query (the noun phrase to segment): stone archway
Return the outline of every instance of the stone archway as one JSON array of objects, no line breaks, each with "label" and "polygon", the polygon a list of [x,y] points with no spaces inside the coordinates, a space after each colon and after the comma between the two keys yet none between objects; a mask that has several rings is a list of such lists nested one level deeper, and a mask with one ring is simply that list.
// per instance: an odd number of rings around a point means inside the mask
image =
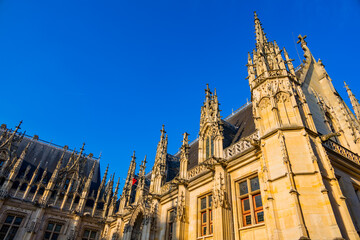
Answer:
[{"label": "stone archway", "polygon": [[130,240],[140,240],[141,238],[143,224],[144,220],[144,216],[142,212],[139,212],[139,214],[137,216],[133,226]]}]

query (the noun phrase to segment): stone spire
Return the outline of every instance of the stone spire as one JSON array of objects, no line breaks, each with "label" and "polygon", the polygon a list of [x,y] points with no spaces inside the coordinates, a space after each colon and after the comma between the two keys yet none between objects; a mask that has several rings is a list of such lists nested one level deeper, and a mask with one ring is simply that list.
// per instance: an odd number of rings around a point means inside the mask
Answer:
[{"label": "stone spire", "polygon": [[180,165],[179,178],[182,179],[187,179],[187,173],[189,157],[189,152],[190,146],[189,148],[188,138],[189,134],[185,132],[183,135],[182,147],[180,149]]},{"label": "stone spire", "polygon": [[115,173],[114,173],[111,178],[111,180],[107,188],[106,194],[106,198],[104,206],[103,217],[107,216],[108,210],[110,207],[110,203],[112,198],[112,194],[114,181]]},{"label": "stone spire", "polygon": [[37,175],[40,169],[40,167],[42,163],[42,161],[40,161],[37,167],[33,173],[33,174],[29,183],[26,190],[25,191],[23,197],[23,199],[26,199],[31,189],[31,188],[35,182],[35,181],[37,177]]},{"label": "stone spire", "polygon": [[358,100],[352,92],[348,85],[344,81],[345,87],[347,92],[352,106],[355,113],[357,119],[359,120],[360,118],[360,105]]},{"label": "stone spire", "polygon": [[[88,194],[89,194],[90,190],[91,183],[94,175],[95,169],[97,163],[98,162],[94,160],[94,162],[91,170],[87,179],[86,180],[82,193],[80,199],[78,206],[78,212],[82,212],[83,210],[84,209]],[[89,155],[92,156],[92,155],[93,154]]]},{"label": "stone spire", "polygon": [[[248,78],[251,90],[257,87],[262,79],[270,77],[291,75],[294,80],[296,79],[295,74],[294,68],[291,62],[294,60],[290,59],[285,49],[280,50],[278,44],[274,41],[270,42],[266,37],[260,21],[256,13],[254,13],[255,17],[256,46],[253,52],[252,60],[249,53],[247,62],[248,72]],[[282,54],[284,52],[285,60]]]},{"label": "stone spire", "polygon": [[112,216],[114,213],[116,205],[118,192],[120,181],[120,177],[119,177],[116,185],[114,193],[111,199],[110,207],[109,209],[108,216]]},{"label": "stone spire", "polygon": [[12,141],[13,141],[15,136],[17,132],[20,128],[21,125],[23,121],[21,120],[15,129],[7,140],[3,142],[4,143],[0,145],[0,150],[1,148],[5,148],[5,147],[9,149],[10,149]]},{"label": "stone spire", "polygon": [[130,204],[130,199],[132,190],[133,180],[135,175],[136,163],[135,151],[134,151],[131,162],[129,168],[128,173],[123,189],[122,195],[121,197],[119,211],[121,211]]},{"label": "stone spire", "polygon": [[64,150],[59,160],[55,169],[52,174],[50,179],[45,189],[44,193],[41,198],[39,202],[42,204],[46,205],[51,195],[51,193],[56,184],[57,179],[62,165],[65,154],[67,152],[68,148],[67,144],[63,149]]},{"label": "stone spire", "polygon": [[166,133],[165,129],[163,124],[161,131],[161,135],[160,140],[158,144],[155,158],[155,162],[152,170],[150,188],[150,193],[157,195],[160,194],[160,189],[163,184],[164,184],[166,177],[166,164],[167,152],[168,136],[164,134]]},{"label": "stone spire", "polygon": [[13,167],[12,168],[8,177],[6,180],[6,181],[2,187],[2,190],[6,192],[9,191],[15,179],[18,174],[24,159],[26,155],[31,144],[31,142],[30,141],[22,152],[20,156]]},{"label": "stone spire", "polygon": [[96,194],[96,199],[94,205],[92,213],[92,216],[94,216],[97,206],[100,196],[102,193],[102,191],[105,185],[108,172],[109,166],[109,164],[108,164],[106,169],[102,180],[98,189],[97,196]]},{"label": "stone spire", "polygon": [[258,17],[256,12],[254,12],[255,31],[256,35],[256,44],[257,48],[262,48],[267,41],[266,34],[265,35],[264,30],[260,21]]},{"label": "stone spire", "polygon": [[138,182],[136,190],[135,200],[134,203],[137,204],[139,200],[143,197],[145,185],[145,177],[146,159],[146,155],[140,166],[139,174],[138,178]]}]

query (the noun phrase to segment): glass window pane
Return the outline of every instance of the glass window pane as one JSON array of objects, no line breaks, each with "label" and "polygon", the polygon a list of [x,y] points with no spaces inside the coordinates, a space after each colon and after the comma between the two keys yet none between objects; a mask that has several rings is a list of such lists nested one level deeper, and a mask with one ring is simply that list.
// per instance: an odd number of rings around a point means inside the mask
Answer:
[{"label": "glass window pane", "polygon": [[209,200],[209,207],[212,207],[212,195],[210,195],[208,196]]},{"label": "glass window pane", "polygon": [[12,227],[10,230],[10,231],[6,239],[10,239],[9,240],[15,239],[15,236],[18,229],[18,227]]},{"label": "glass window pane", "polygon": [[52,231],[53,227],[54,229],[54,224],[53,223],[49,223],[47,227],[47,230]]},{"label": "glass window pane", "polygon": [[45,232],[44,238],[45,240],[50,239],[51,233],[49,232]]},{"label": "glass window pane", "polygon": [[0,233],[2,233],[6,234],[9,228],[9,226],[7,225],[3,225],[0,231]]},{"label": "glass window pane", "polygon": [[174,221],[175,219],[175,212],[173,209],[171,212],[170,210],[170,215],[169,219],[170,221]]},{"label": "glass window pane", "polygon": [[60,234],[54,233],[53,232],[53,236],[52,234],[51,240],[57,240],[59,235]]},{"label": "glass window pane", "polygon": [[14,225],[20,225],[22,221],[22,218],[20,217],[16,217],[15,222],[14,220]]},{"label": "glass window pane", "polygon": [[247,215],[246,217],[245,215],[245,225],[251,225],[251,215]]},{"label": "glass window pane", "polygon": [[62,225],[58,224],[57,223],[54,231],[55,232],[60,232]]},{"label": "glass window pane", "polygon": [[241,182],[240,185],[240,195],[243,195],[248,193],[248,191],[247,182],[245,181],[243,182]]},{"label": "glass window pane", "polygon": [[251,191],[254,191],[260,189],[259,184],[259,182],[258,177],[257,177],[250,179]]},{"label": "glass window pane", "polygon": [[[96,232],[95,231],[91,231],[91,235],[90,236],[91,238],[95,238],[96,236]],[[174,224],[171,224],[171,230],[173,225]]]},{"label": "glass window pane", "polygon": [[244,199],[242,200],[243,204],[243,211],[249,211],[250,209],[250,207],[249,198]]},{"label": "glass window pane", "polygon": [[215,155],[214,154],[214,144],[213,137],[211,137],[211,156]]},{"label": "glass window pane", "polygon": [[262,211],[260,212],[258,212],[257,215],[257,221],[258,223],[263,222],[264,222],[264,212]]},{"label": "glass window pane", "polygon": [[12,222],[14,218],[14,216],[11,215],[7,216],[7,217],[5,221],[5,223],[12,223]]},{"label": "glass window pane", "polygon": [[85,230],[83,236],[84,237],[88,237],[89,235],[89,230]]},{"label": "glass window pane", "polygon": [[209,137],[207,137],[206,142],[206,159],[210,158],[209,157],[209,153],[210,155],[209,150],[209,143],[210,145],[209,141]]},{"label": "glass window pane", "polygon": [[211,223],[213,219],[213,215],[211,209],[209,212],[210,218]]},{"label": "glass window pane", "polygon": [[205,227],[203,227],[203,235],[206,235],[206,232],[207,228]]},{"label": "glass window pane", "polygon": [[255,196],[254,195],[255,202],[254,200],[255,204],[255,208],[257,208],[262,207],[262,203],[261,196],[260,194]]},{"label": "glass window pane", "polygon": [[206,197],[205,197],[201,199],[201,210],[205,209],[206,207]]},{"label": "glass window pane", "polygon": [[206,216],[206,212],[205,212],[203,213],[202,214],[202,223],[206,223],[207,221]]}]

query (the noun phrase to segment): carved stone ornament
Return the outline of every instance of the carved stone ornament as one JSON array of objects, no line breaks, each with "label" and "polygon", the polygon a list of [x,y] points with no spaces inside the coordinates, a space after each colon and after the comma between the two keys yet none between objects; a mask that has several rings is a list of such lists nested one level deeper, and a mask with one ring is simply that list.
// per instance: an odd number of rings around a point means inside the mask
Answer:
[{"label": "carved stone ornament", "polygon": [[214,207],[216,208],[221,207],[225,208],[229,208],[229,203],[227,198],[227,194],[225,188],[224,178],[222,175],[222,173],[220,173],[218,178],[217,180],[219,181],[215,181],[215,184],[213,192],[213,199]]},{"label": "carved stone ornament", "polygon": [[26,230],[28,232],[34,232],[35,231],[36,221],[32,221],[27,225]]},{"label": "carved stone ornament", "polygon": [[2,189],[0,189],[0,199],[2,200],[8,197],[8,192],[6,190]]},{"label": "carved stone ornament", "polygon": [[182,192],[180,198],[179,196],[177,211],[177,219],[182,222],[185,222],[186,220],[186,210],[185,201],[184,192]]}]

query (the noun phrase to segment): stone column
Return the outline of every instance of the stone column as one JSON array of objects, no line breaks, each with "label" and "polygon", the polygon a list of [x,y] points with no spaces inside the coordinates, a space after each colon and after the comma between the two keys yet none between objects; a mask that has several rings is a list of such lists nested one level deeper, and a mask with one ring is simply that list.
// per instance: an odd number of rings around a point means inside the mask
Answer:
[{"label": "stone column", "polygon": [[189,219],[188,221],[189,208],[188,210],[189,202],[189,195],[185,184],[183,183],[179,184],[178,193],[177,210],[176,223],[175,227],[176,227],[175,233],[176,231],[176,237],[175,239],[179,240],[183,240],[187,239],[188,231]]},{"label": "stone column", "polygon": [[222,239],[233,240],[232,225],[231,208],[229,200],[230,200],[227,189],[229,189],[228,184],[227,173],[224,168],[220,163],[216,163],[214,167],[215,167],[214,181],[213,200],[213,228],[214,228],[213,232],[214,240],[224,240]]}]

